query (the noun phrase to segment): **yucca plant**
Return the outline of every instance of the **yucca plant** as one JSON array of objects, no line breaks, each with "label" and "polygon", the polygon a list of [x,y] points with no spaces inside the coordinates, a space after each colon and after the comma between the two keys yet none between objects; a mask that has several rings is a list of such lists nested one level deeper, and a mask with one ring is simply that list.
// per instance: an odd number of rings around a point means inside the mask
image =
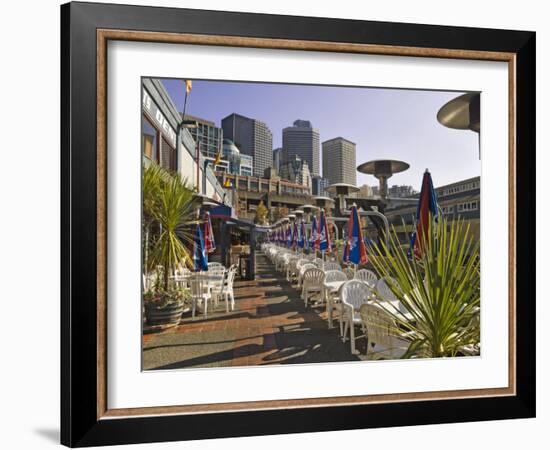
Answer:
[{"label": "yucca plant", "polygon": [[159,165],[152,161],[148,161],[148,164],[144,165],[142,176],[142,206],[143,250],[143,266],[147,271],[149,267],[150,238],[152,229],[156,223],[156,218],[158,214],[160,193],[164,182],[170,177]]},{"label": "yucca plant", "polygon": [[431,220],[427,235],[421,244],[423,248],[420,257],[409,257],[408,251],[401,246],[395,228],[390,233],[388,246],[383,242],[378,246],[371,246],[371,261],[380,277],[387,277],[389,288],[413,317],[412,321],[407,320],[398,309],[388,311],[403,332],[402,337],[410,342],[404,357],[455,357],[465,346],[479,343],[480,266],[479,249],[479,241],[475,241],[466,224],[460,219],[450,221],[441,217],[438,222]]},{"label": "yucca plant", "polygon": [[149,231],[152,227],[156,227],[156,236],[144,245],[150,253],[145,260],[146,271],[155,270],[158,266],[162,266],[162,270],[164,290],[168,290],[168,284],[169,276],[180,263],[191,264],[191,256],[188,243],[192,242],[191,226],[196,223],[193,201],[193,191],[188,187],[186,182],[177,174],[172,175],[155,164],[151,164],[143,171],[143,208],[144,224],[147,229],[145,240],[149,240]]}]

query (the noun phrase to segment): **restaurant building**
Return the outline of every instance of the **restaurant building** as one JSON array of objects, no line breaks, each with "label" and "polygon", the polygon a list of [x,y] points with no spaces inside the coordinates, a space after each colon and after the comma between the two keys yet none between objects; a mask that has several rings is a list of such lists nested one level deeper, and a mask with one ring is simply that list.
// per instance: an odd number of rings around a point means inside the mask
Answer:
[{"label": "restaurant building", "polygon": [[199,152],[197,166],[197,144],[188,129],[181,127],[181,116],[160,80],[148,78],[142,78],[142,101],[141,142],[144,161],[154,161],[167,170],[172,172],[176,172],[189,183],[190,187],[195,188],[201,193],[219,202],[231,203],[231,193],[226,193],[209,164],[206,164],[206,157]]}]

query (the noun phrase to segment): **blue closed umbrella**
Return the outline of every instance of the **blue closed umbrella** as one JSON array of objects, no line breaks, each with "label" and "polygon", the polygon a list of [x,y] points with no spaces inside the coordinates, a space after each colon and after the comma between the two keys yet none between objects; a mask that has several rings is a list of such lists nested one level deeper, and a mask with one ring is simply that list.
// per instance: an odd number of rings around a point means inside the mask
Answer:
[{"label": "blue closed umbrella", "polygon": [[310,244],[309,246],[313,249],[315,249],[317,238],[317,220],[315,216],[313,216],[312,221],[311,235],[310,240]]},{"label": "blue closed umbrella", "polygon": [[197,223],[196,231],[194,237],[193,260],[194,264],[194,268],[196,272],[201,271],[208,271],[208,261],[202,232],[200,227]]},{"label": "blue closed umbrella", "polygon": [[365,243],[363,239],[361,225],[356,205],[354,205],[351,210],[350,217],[348,221],[347,241],[344,253],[344,261],[352,263],[356,265],[361,264],[366,264],[368,260]]}]

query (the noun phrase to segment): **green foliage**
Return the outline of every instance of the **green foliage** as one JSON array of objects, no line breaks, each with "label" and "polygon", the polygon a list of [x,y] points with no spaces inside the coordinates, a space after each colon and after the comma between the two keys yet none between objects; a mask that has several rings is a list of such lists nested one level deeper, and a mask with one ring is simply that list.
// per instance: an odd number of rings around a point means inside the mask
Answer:
[{"label": "green foliage", "polygon": [[144,263],[145,270],[149,272],[162,265],[163,287],[167,291],[169,277],[180,264],[191,265],[191,254],[189,248],[192,241],[192,235],[191,226],[197,223],[193,202],[193,192],[177,174],[171,175],[154,163],[150,163],[143,169],[143,211],[145,232],[144,237],[144,245],[146,257]]},{"label": "green foliage", "polygon": [[389,249],[384,243],[371,247],[371,262],[381,277],[392,277],[397,283],[389,281],[388,286],[415,320],[408,321],[398,309],[389,312],[400,328],[406,332],[402,335],[410,344],[405,357],[438,357],[455,356],[466,346],[479,344],[480,265],[479,250],[479,241],[474,242],[468,226],[460,219],[451,222],[443,218],[436,222],[432,221],[423,246],[424,250],[420,258],[409,258],[406,250],[401,246],[395,228],[389,234]]}]

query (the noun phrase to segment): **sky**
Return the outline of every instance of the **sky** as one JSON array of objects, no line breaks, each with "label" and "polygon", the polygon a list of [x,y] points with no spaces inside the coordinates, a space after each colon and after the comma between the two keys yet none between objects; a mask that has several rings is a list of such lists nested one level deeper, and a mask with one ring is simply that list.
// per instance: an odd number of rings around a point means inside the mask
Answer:
[{"label": "sky", "polygon": [[[424,170],[429,169],[436,187],[480,175],[481,169],[478,151],[478,134],[467,130],[455,130],[447,128],[437,122],[436,115],[441,106],[463,92],[457,92],[307,85],[198,80],[193,80],[192,90],[188,98],[186,113],[212,121],[221,127],[221,119],[234,112],[266,123],[273,133],[273,148],[281,147],[282,143],[282,129],[291,125],[296,119],[309,120],[319,132],[321,142],[340,136],[356,143],[356,165],[375,159],[399,159],[411,164],[409,169],[392,177],[387,184],[410,185],[419,191]],[[178,110],[183,111],[185,91],[183,79],[163,79],[162,81]],[[372,176],[357,172],[357,185],[367,184],[373,186],[378,185],[378,181]]]}]

